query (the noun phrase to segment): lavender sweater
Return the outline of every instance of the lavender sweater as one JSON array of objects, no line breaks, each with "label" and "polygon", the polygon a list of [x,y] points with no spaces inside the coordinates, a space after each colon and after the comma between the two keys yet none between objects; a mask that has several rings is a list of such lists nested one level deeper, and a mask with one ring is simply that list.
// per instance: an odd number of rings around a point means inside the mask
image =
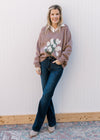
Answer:
[{"label": "lavender sweater", "polygon": [[69,58],[70,54],[72,50],[72,46],[71,35],[70,31],[67,25],[65,24],[64,24],[60,26],[59,29],[54,32],[49,28],[51,27],[47,27],[47,25],[42,28],[37,42],[36,53],[35,60],[34,58],[34,63],[35,67],[40,67],[40,62],[41,62],[47,58],[45,57],[52,56],[56,58],[56,59],[60,61],[63,68],[67,65],[67,62]]}]

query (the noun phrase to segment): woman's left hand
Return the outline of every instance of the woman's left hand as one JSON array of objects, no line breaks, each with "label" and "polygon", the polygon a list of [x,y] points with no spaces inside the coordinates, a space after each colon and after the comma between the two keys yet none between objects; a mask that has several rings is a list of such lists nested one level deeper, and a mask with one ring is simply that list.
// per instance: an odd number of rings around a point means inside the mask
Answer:
[{"label": "woman's left hand", "polygon": [[61,62],[58,60],[56,60],[51,63],[56,63],[57,65],[61,65]]}]

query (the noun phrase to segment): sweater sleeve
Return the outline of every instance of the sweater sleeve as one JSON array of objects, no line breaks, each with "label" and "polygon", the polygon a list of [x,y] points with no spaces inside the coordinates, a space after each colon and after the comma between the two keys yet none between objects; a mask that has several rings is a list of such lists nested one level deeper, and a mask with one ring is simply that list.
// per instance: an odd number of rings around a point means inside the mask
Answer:
[{"label": "sweater sleeve", "polygon": [[34,67],[40,67],[40,52],[41,40],[42,28],[38,38],[36,48],[36,55],[34,59],[34,63],[32,63],[36,66]]},{"label": "sweater sleeve", "polygon": [[68,27],[66,27],[64,33],[64,39],[62,52],[61,56],[56,60],[59,60],[61,63],[62,64],[66,65],[68,60],[69,60],[69,56],[70,56],[72,50],[72,46],[71,33]]}]

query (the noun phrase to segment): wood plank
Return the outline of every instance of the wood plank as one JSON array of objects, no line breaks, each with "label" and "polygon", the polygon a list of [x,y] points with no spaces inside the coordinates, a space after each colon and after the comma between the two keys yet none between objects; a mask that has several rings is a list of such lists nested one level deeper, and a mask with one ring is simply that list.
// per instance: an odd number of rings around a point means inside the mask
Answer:
[{"label": "wood plank", "polygon": [[[88,112],[86,113],[64,113],[56,114],[56,118],[57,122],[72,122],[87,121],[100,121],[100,112]],[[32,124],[34,121],[36,115],[13,115],[11,116],[0,116],[0,125],[16,124]],[[48,121],[47,120],[46,118],[44,123]]]}]

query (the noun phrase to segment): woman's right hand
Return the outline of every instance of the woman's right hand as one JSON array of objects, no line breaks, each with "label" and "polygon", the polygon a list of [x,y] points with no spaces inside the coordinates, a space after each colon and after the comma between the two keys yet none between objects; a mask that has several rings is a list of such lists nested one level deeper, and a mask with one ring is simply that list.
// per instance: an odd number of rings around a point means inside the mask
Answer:
[{"label": "woman's right hand", "polygon": [[41,75],[41,68],[40,67],[36,67],[36,73],[40,75]]}]

